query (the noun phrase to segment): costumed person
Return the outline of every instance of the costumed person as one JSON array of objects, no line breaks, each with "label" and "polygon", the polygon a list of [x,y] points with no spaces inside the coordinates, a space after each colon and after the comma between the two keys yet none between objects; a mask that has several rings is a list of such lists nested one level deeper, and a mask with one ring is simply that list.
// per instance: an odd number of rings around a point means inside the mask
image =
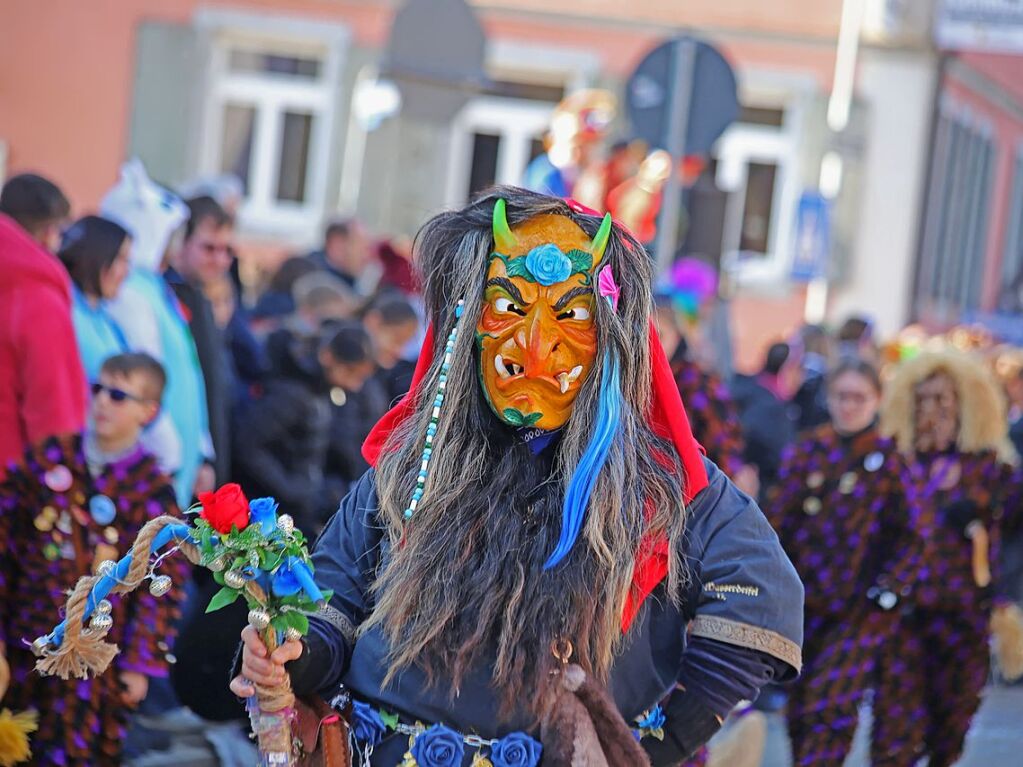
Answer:
[{"label": "costumed person", "polygon": [[132,235],[131,269],[117,297],[107,308],[120,325],[132,350],[148,353],[170,371],[159,417],[146,438],[147,445],[168,471],[172,470],[178,505],[183,508],[191,503],[200,468],[213,461],[213,447],[209,433],[204,381],[195,344],[181,303],[162,276],[163,262],[171,235],[188,217],[188,209],[179,199],[150,180],[140,161],[132,160],[122,167],[120,180],[106,195],[101,204],[101,215],[120,224]]},{"label": "costumed person", "polygon": [[603,209],[607,187],[607,164],[603,161],[602,151],[608,128],[615,116],[617,101],[610,91],[599,89],[583,89],[566,96],[554,110],[549,131],[545,139],[545,152],[532,160],[525,171],[524,186],[534,191],[562,198],[572,197],[595,209]]},{"label": "costumed person", "polygon": [[302,642],[286,642],[269,657],[254,632],[246,628],[240,670],[231,687],[239,696],[288,672],[296,692],[353,701],[355,750],[374,765],[467,765],[483,758],[495,766],[678,765],[704,744],[739,700],[753,698],[768,681],[793,679],[800,665],[802,585],[762,512],[699,452],[652,321],[651,259],[622,228],[577,204],[507,186],[430,221],[417,237],[416,258],[431,324],[409,395],[381,420],[363,447],[372,468],[357,484],[325,529],[312,556],[318,582],[333,593]]},{"label": "costumed person", "polygon": [[701,309],[717,295],[717,274],[711,266],[695,258],[683,258],[674,265],[657,299],[656,315],[658,335],[669,363],[695,437],[704,447],[707,455],[738,487],[755,498],[759,489],[756,469],[744,460],[745,447],[738,411],[724,382],[699,357],[699,341],[691,344],[690,339],[697,335]]},{"label": "costumed person", "polygon": [[789,692],[787,715],[794,765],[841,765],[848,754],[857,724],[858,708],[866,688],[872,687],[881,644],[891,637],[899,616],[896,610],[908,574],[902,564],[919,554],[920,542],[914,535],[903,487],[905,465],[893,442],[879,435],[877,417],[883,391],[877,370],[867,361],[847,357],[830,370],[826,383],[831,423],[819,427],[785,451],[777,485],[768,494],[764,509],[806,586],[802,675]]},{"label": "costumed person", "polygon": [[31,449],[0,487],[0,647],[10,665],[12,683],[3,702],[15,708],[39,711],[39,730],[31,739],[32,765],[95,767],[120,764],[127,715],[146,695],[150,678],[168,675],[167,650],[182,593],[176,590],[161,600],[146,590],[101,608],[105,620],[115,619],[111,637],[121,648],[115,673],[89,680],[64,681],[35,673],[36,656],[21,640],[46,632],[66,600],[66,588],[105,560],[125,554],[141,527],[152,518],[177,511],[172,485],[139,443],[142,428],[156,416],[165,380],[163,368],[147,354],[124,354],[107,359],[93,388],[90,425],[82,435],[54,437]]},{"label": "costumed person", "polygon": [[960,352],[924,352],[896,367],[882,412],[881,430],[894,438],[914,477],[907,490],[913,494],[914,525],[926,543],[915,571],[910,611],[903,614],[888,652],[880,653],[881,673],[873,708],[872,763],[879,766],[912,764],[926,754],[930,767],[946,767],[957,761],[989,673],[989,622],[1018,628],[1018,609],[1002,599],[997,567],[1001,537],[1020,528],[1019,477],[1010,462],[1015,456],[1008,439],[1004,401],[986,367]]}]

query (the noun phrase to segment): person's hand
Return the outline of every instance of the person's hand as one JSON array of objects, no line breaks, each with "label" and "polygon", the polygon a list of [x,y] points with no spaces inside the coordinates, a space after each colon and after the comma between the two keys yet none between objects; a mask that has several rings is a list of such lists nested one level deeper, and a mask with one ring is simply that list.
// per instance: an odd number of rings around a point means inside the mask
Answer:
[{"label": "person's hand", "polygon": [[246,626],[241,635],[243,644],[241,673],[230,682],[230,689],[236,695],[245,699],[255,694],[255,684],[273,686],[281,684],[285,679],[287,673],[284,664],[299,658],[304,650],[300,640],[290,640],[277,647],[272,654],[268,654],[266,646],[253,626]]},{"label": "person's hand", "polygon": [[210,492],[215,489],[216,481],[215,471],[212,465],[208,463],[203,463],[200,467],[197,474],[193,489],[193,496],[198,497],[201,493]]},{"label": "person's hand", "polygon": [[747,464],[737,471],[732,481],[738,489],[752,498],[757,498],[760,489],[760,485],[758,472],[755,466]]},{"label": "person's hand", "polygon": [[119,673],[119,678],[125,689],[122,695],[124,701],[128,706],[133,708],[139,705],[146,697],[148,690],[148,677],[142,673],[127,671]]},{"label": "person's hand", "polygon": [[0,641],[0,701],[5,696],[10,680],[10,669],[6,658],[5,649],[5,644]]}]

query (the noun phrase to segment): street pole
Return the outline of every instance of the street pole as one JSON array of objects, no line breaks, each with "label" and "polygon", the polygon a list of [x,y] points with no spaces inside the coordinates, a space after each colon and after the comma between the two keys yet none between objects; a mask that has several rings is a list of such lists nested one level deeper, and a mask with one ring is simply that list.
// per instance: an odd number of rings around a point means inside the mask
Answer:
[{"label": "street pole", "polygon": [[684,38],[673,44],[671,89],[669,94],[670,104],[666,148],[672,160],[668,178],[665,184],[657,230],[655,249],[657,276],[661,275],[671,266],[677,246],[679,216],[682,196],[681,179],[678,167],[686,151],[686,134],[688,127],[696,46],[693,40]]}]

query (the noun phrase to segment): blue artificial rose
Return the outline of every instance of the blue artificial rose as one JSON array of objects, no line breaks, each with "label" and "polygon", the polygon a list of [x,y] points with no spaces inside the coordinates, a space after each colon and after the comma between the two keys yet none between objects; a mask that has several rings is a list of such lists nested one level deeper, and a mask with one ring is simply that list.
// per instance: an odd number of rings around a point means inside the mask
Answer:
[{"label": "blue artificial rose", "polygon": [[278,503],[272,498],[266,497],[253,500],[249,503],[250,519],[250,524],[258,524],[264,536],[269,536],[275,531],[277,522],[277,515]]},{"label": "blue artificial rose", "polygon": [[367,704],[360,701],[353,701],[353,730],[356,739],[362,743],[371,746],[376,746],[381,742],[387,733],[387,727],[377,710]]},{"label": "blue artificial rose", "polygon": [[495,767],[536,767],[539,763],[542,751],[541,744],[524,733],[515,732],[506,736],[493,745],[489,758]]},{"label": "blue artificial rose", "polygon": [[288,597],[296,595],[301,591],[302,587],[301,583],[297,575],[290,566],[290,560],[281,565],[273,575],[272,584],[272,590],[274,595],[278,597]]},{"label": "blue artificial rose", "polygon": [[538,283],[548,286],[565,281],[572,273],[572,262],[555,244],[546,244],[533,248],[526,256],[526,267]]},{"label": "blue artificial rose", "polygon": [[662,728],[666,721],[666,718],[660,706],[656,706],[642,715],[642,718],[637,718],[637,726],[642,730],[657,730]]},{"label": "blue artificial rose", "polygon": [[441,724],[435,724],[417,737],[411,748],[411,753],[419,767],[457,767],[461,765],[464,753],[464,746],[462,737],[457,733]]}]

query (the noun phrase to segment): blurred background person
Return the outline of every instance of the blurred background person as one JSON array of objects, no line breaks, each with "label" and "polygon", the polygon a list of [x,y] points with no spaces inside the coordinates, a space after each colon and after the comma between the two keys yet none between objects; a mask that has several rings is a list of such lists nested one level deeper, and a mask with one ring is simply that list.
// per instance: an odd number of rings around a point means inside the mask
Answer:
[{"label": "blurred background person", "polygon": [[362,322],[372,341],[375,361],[377,366],[376,378],[391,404],[403,397],[409,390],[415,368],[415,361],[406,358],[407,349],[420,331],[420,318],[408,298],[396,292],[384,292],[377,296],[364,312]]},{"label": "blurred background person", "polygon": [[28,446],[51,435],[75,432],[83,428],[86,412],[86,380],[78,350],[72,320],[71,284],[67,272],[53,255],[59,241],[59,231],[70,210],[66,198],[54,184],[38,176],[24,175],[11,178],[0,191],[0,318],[0,480],[4,476],[8,462],[19,459]]},{"label": "blurred background person", "polygon": [[114,222],[95,216],[87,216],[78,220],[65,232],[57,255],[67,270],[72,280],[73,302],[72,316],[78,346],[88,382],[96,382],[102,362],[110,357],[130,350],[123,331],[107,310],[107,303],[116,298],[128,273],[131,240],[126,230]]},{"label": "blurred background person", "polygon": [[380,265],[374,257],[368,235],[362,225],[355,218],[330,223],[326,229],[322,248],[309,254],[308,259],[319,269],[326,270],[346,284],[356,294],[364,297],[373,294],[381,275]]},{"label": "blurred background person", "polygon": [[790,687],[786,712],[794,766],[841,765],[850,751],[863,695],[873,684],[879,653],[899,653],[890,643],[899,614],[895,609],[903,589],[910,587],[904,562],[919,552],[921,541],[914,535],[909,504],[903,488],[905,466],[893,442],[879,435],[877,417],[883,391],[877,369],[865,360],[847,357],[832,368],[826,379],[827,402],[831,419],[786,449],[776,486],[768,492],[763,509],[805,584],[803,666],[800,679]]},{"label": "blurred background person", "polygon": [[757,467],[761,497],[776,481],[783,451],[794,440],[796,433],[796,415],[790,401],[802,382],[801,351],[798,347],[782,341],[768,346],[760,372],[755,375],[736,375],[732,384],[732,392],[739,409],[744,439],[746,443],[745,461]]},{"label": "blurred background person", "polygon": [[175,196],[150,180],[141,163],[135,159],[122,166],[120,180],[105,195],[101,204],[102,215],[124,227],[132,236],[130,271],[117,297],[108,304],[109,312],[118,323],[131,349],[148,353],[160,362],[168,373],[161,414],[151,428],[152,437],[161,445],[161,460],[168,461],[163,452],[170,453],[172,444],[178,468],[173,477],[179,507],[191,506],[201,466],[212,456],[204,381],[194,341],[181,303],[162,276],[172,235],[188,216],[188,208]]},{"label": "blurred background person", "polygon": [[324,340],[319,351],[319,361],[329,390],[330,410],[330,430],[324,466],[323,522],[333,513],[354,482],[358,480],[369,467],[361,452],[362,445],[372,428],[388,409],[387,396],[374,376],[376,369],[370,337],[359,322],[348,320],[327,323],[324,328]]},{"label": "blurred background person", "polygon": [[229,273],[233,259],[230,247],[234,225],[226,211],[212,197],[200,197],[186,201],[189,211],[182,242],[164,275],[188,313],[188,323],[198,356],[203,378],[212,454],[199,470],[196,494],[212,489],[230,479],[231,437],[230,417],[234,387],[231,363],[221,332],[214,321],[211,304],[203,291]]}]

